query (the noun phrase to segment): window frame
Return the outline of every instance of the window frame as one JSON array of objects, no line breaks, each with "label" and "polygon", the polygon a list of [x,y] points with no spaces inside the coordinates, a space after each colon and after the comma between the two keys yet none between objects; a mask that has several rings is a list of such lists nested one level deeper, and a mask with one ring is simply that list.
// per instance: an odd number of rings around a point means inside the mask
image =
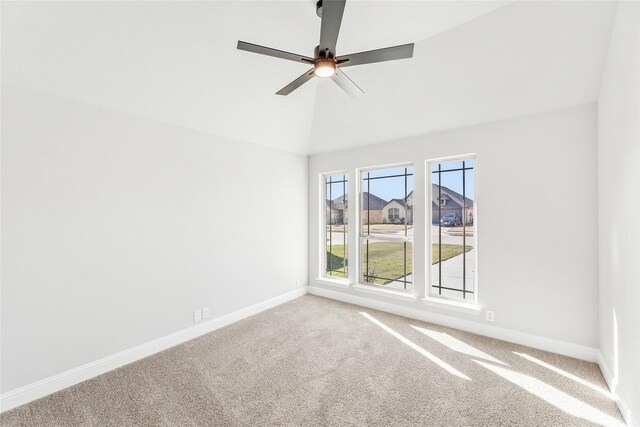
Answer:
[{"label": "window frame", "polygon": [[[318,280],[328,282],[335,282],[341,284],[348,285],[352,267],[348,264],[350,259],[349,254],[350,247],[349,234],[349,229],[347,228],[344,233],[344,245],[346,245],[346,249],[345,253],[347,262],[346,275],[344,278],[327,274],[327,246],[326,237],[327,215],[327,190],[328,178],[342,175],[344,178],[344,187],[347,204],[347,210],[350,204],[349,183],[350,178],[348,170],[340,170],[336,171],[319,173],[320,197],[320,202],[321,206],[320,211],[320,252],[319,257],[320,259]],[[343,216],[343,222],[348,220],[348,216]]]},{"label": "window frame", "polygon": [[[478,273],[478,230],[477,199],[477,174],[478,162],[476,153],[466,154],[429,159],[425,161],[425,231],[425,252],[426,256],[424,261],[425,273],[425,299],[431,301],[438,303],[451,303],[462,306],[478,307],[479,286]],[[436,287],[432,284],[433,270],[431,262],[433,258],[433,244],[438,242],[432,239],[431,227],[434,212],[432,200],[433,200],[433,180],[432,165],[457,161],[461,161],[474,160],[474,165],[472,169],[473,175],[473,220],[474,231],[473,240],[473,248],[475,252],[473,282],[474,286],[473,299],[467,299],[438,294]]]},{"label": "window frame", "polygon": [[[397,295],[403,298],[411,298],[413,301],[418,291],[415,276],[416,265],[415,260],[415,249],[414,238],[406,236],[398,237],[393,237],[383,234],[364,234],[363,231],[363,173],[388,169],[408,168],[412,168],[412,175],[414,179],[413,187],[411,191],[415,191],[415,165],[412,161],[399,163],[379,165],[356,168],[355,174],[357,179],[356,183],[356,222],[358,227],[355,246],[357,263],[355,272],[357,279],[355,287],[361,290],[375,292],[388,295]],[[412,285],[412,289],[401,289],[389,288],[384,285],[375,285],[364,281],[362,258],[364,255],[363,243],[366,239],[387,242],[405,242],[411,244],[411,250],[412,268],[411,273],[413,276]]]}]

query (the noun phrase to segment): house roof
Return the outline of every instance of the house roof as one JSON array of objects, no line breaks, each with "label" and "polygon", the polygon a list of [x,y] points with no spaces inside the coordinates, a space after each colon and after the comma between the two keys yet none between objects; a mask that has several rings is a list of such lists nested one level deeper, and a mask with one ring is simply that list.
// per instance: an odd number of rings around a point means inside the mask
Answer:
[{"label": "house roof", "polygon": [[339,209],[343,210],[347,208],[348,206],[348,195],[346,201],[345,199],[345,195],[340,195],[342,196],[337,197],[331,201],[333,209]]},{"label": "house roof", "polygon": [[367,192],[363,192],[363,208],[367,208],[370,210],[382,210],[387,203],[388,202],[383,199]]},{"label": "house roof", "polygon": [[[439,204],[438,199],[440,195],[447,200],[445,206],[447,208],[462,208],[463,202],[463,196],[460,194],[448,188],[443,186],[439,186],[436,184],[432,184],[432,207],[437,208]],[[473,206],[473,200],[465,196],[466,201],[465,205],[468,208]]]},{"label": "house roof", "polygon": [[[404,199],[394,198],[395,199],[391,199],[385,206],[386,206],[393,202],[397,202],[399,204],[404,207],[405,205],[405,201]],[[409,208],[413,207],[412,206],[412,202],[409,198],[409,196],[407,196],[407,200]]]},{"label": "house roof", "polygon": [[[434,208],[438,208],[438,196],[441,194],[447,201],[446,208],[462,208],[463,196],[447,187],[442,186],[440,192],[437,184],[432,184],[432,204]],[[381,210],[389,204],[395,202],[404,207],[405,205],[405,200],[400,198],[394,198],[388,201],[368,192],[363,192],[363,208],[368,208],[371,210]],[[348,206],[348,196],[345,204],[345,195],[342,195],[332,200],[327,199],[327,206],[333,209],[346,209]],[[413,191],[407,195],[407,203],[410,208],[413,206]],[[466,196],[466,206],[469,207],[473,206],[474,201]]]},{"label": "house roof", "polygon": [[[368,206],[370,210],[380,210],[384,208],[388,203],[387,201],[373,194],[367,192],[363,192],[363,207],[365,208]],[[327,205],[333,209],[346,209],[348,206],[348,195],[345,204],[345,194],[337,197],[332,200],[327,199]]]}]

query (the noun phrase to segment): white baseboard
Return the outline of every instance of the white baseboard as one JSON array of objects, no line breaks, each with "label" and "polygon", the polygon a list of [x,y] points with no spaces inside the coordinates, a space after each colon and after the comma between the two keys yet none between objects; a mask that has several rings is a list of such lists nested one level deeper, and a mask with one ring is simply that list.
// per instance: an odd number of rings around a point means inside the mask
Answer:
[{"label": "white baseboard", "polygon": [[83,365],[0,395],[0,413],[40,398],[125,365],[149,356],[246,318],[299,297],[307,293],[307,287],[302,287],[276,297],[190,327],[183,330]]},{"label": "white baseboard", "polygon": [[605,359],[599,349],[561,341],[498,327],[455,318],[444,315],[431,313],[421,310],[395,304],[391,302],[376,300],[361,296],[314,286],[308,286],[308,293],[399,315],[486,336],[584,360],[598,364],[608,386],[615,398],[616,403],[627,425],[636,427],[640,427],[638,419],[632,412],[630,407],[622,394],[617,391],[617,380],[613,376]]},{"label": "white baseboard", "polygon": [[630,407],[622,394],[617,389],[617,378],[614,377],[604,356],[600,350],[598,353],[598,358],[597,362],[608,386],[614,396],[617,405],[627,425],[636,427],[640,425],[637,418],[633,414]]},{"label": "white baseboard", "polygon": [[[597,349],[493,326],[433,313],[388,302],[318,287],[302,287],[260,303],[242,309],[138,346],[86,364],[0,395],[0,413],[14,408],[138,360],[236,322],[299,297],[308,293],[391,313],[503,340],[589,361],[598,363],[609,386],[615,394],[613,379],[601,353]],[[628,425],[639,426],[637,421],[623,397],[618,394],[616,402]]]},{"label": "white baseboard", "polygon": [[584,360],[598,364],[608,386],[615,398],[616,403],[627,425],[636,427],[640,427],[638,419],[632,412],[630,407],[622,394],[617,390],[617,380],[613,376],[606,360],[599,349],[580,345],[489,325],[429,312],[388,302],[369,298],[362,296],[314,286],[308,286],[308,293],[399,315],[498,339]]},{"label": "white baseboard", "polygon": [[308,293],[362,306],[411,318],[457,329],[514,343],[523,345],[592,362],[597,362],[599,351],[598,349],[526,333],[444,315],[432,313],[421,309],[413,308],[362,296],[313,286],[308,286]]}]

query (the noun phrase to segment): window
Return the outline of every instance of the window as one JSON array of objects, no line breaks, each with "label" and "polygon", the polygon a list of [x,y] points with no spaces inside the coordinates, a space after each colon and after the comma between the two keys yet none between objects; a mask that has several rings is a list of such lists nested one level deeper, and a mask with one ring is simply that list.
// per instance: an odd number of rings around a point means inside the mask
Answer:
[{"label": "window", "polygon": [[348,180],[346,174],[341,174],[337,175],[327,175],[323,176],[324,186],[323,196],[324,202],[324,219],[325,250],[324,277],[344,278],[348,278],[348,257],[347,236],[348,232],[347,215],[348,204],[347,189]]},{"label": "window", "polygon": [[413,288],[412,261],[413,249],[413,167],[408,165],[399,167],[360,171],[360,192],[361,211],[360,218],[360,281],[366,284],[382,286],[386,288],[412,292]]},{"label": "window", "polygon": [[451,299],[476,301],[475,271],[476,249],[476,226],[474,222],[475,206],[475,161],[472,157],[453,161],[431,163],[431,186],[426,188],[431,192],[431,230],[430,234],[431,248],[431,278],[430,295]]}]

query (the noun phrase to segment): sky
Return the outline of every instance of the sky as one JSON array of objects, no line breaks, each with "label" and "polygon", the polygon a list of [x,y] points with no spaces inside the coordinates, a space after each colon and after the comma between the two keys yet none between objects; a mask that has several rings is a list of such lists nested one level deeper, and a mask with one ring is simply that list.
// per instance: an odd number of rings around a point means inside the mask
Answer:
[{"label": "sky", "polygon": [[[387,201],[395,198],[400,199],[405,198],[405,181],[404,176],[387,178],[373,179],[369,180],[369,189],[367,190],[367,181],[363,180],[361,184],[362,191],[366,191]],[[463,180],[461,171],[441,172],[441,185],[450,189],[462,195]],[[396,168],[392,169],[388,169],[365,172],[362,173],[362,177],[366,178],[367,174],[372,178],[404,174],[404,168]],[[474,186],[473,171],[465,171],[466,198],[474,199]],[[335,183],[331,185],[331,198],[332,200],[343,195],[343,183]],[[442,171],[449,169],[454,169],[462,167],[462,161],[458,162],[449,162],[440,164]],[[407,176],[407,194],[413,190],[413,175]],[[438,184],[438,175],[432,173],[433,184]],[[473,160],[467,160],[465,164],[468,167],[473,164]],[[413,168],[407,168],[407,174],[413,174]],[[332,180],[341,180],[343,176],[334,176]],[[433,165],[433,170],[437,170],[437,165]],[[329,198],[329,188],[327,188],[327,198]]]}]

